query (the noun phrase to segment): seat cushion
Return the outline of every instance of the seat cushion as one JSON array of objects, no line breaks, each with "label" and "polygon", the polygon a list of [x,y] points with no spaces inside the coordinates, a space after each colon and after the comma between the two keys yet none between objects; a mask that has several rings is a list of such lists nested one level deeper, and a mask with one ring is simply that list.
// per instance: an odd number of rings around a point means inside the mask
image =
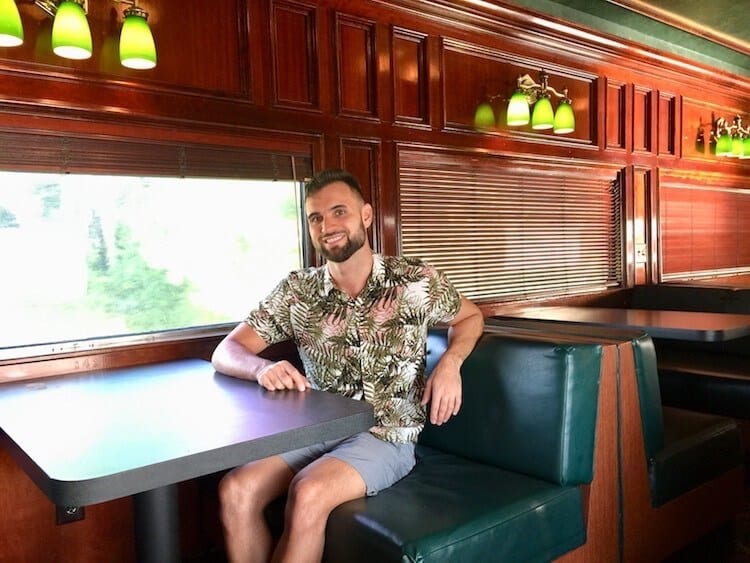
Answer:
[{"label": "seat cushion", "polygon": [[658,506],[703,483],[743,463],[741,437],[741,432],[735,420],[729,418],[668,407],[663,407],[665,445],[649,463],[649,475],[652,494],[652,505]]},{"label": "seat cushion", "polygon": [[584,543],[585,533],[581,493],[578,487],[559,485],[448,454],[423,446],[418,446],[418,464],[408,476],[376,496],[345,503],[334,510],[328,521],[325,560],[330,563],[371,562],[509,562],[548,561]]}]

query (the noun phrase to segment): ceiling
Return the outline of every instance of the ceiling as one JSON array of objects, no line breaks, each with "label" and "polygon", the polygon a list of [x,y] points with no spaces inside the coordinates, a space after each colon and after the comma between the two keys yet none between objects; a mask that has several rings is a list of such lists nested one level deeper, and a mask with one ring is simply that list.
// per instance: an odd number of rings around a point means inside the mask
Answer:
[{"label": "ceiling", "polygon": [[744,76],[750,76],[750,28],[747,24],[750,11],[750,0],[526,0],[510,0],[510,2],[538,12],[544,13],[643,44],[663,50]]}]

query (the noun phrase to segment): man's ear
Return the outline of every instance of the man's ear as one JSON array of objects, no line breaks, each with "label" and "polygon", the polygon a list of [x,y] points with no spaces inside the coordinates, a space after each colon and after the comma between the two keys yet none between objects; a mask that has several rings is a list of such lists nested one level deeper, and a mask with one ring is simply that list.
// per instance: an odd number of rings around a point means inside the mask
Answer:
[{"label": "man's ear", "polygon": [[362,207],[361,216],[366,229],[370,227],[372,223],[373,219],[373,209],[370,203],[365,203]]}]

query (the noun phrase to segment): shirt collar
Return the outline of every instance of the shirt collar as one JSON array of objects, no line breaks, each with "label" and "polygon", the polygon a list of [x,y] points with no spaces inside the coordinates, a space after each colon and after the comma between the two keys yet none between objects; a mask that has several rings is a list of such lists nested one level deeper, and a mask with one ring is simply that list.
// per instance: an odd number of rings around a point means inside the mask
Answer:
[{"label": "shirt collar", "polygon": [[[385,282],[385,265],[382,255],[377,253],[373,253],[373,267],[369,278],[365,286],[366,289],[374,285],[383,285]],[[323,277],[322,281],[321,294],[324,297],[330,294],[334,290],[338,290],[333,282],[330,272],[326,264],[321,267]]]}]

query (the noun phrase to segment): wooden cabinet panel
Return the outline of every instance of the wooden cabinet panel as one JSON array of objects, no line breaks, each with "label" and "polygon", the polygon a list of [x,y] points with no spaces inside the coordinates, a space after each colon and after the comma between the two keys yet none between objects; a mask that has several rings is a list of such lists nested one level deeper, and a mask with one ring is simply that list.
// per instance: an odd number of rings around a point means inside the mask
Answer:
[{"label": "wooden cabinet panel", "polygon": [[[486,49],[481,46],[446,40],[443,48],[442,67],[445,124],[446,128],[474,132],[474,114],[478,103],[491,99],[498,130],[530,137],[544,137],[547,143],[564,143],[569,140],[594,142],[595,98],[594,76],[536,61],[523,59],[517,55]],[[576,119],[576,129],[572,134],[556,136],[550,131],[534,132],[529,125],[521,127],[507,127],[506,118],[507,101],[516,89],[517,77],[528,73],[535,82],[540,82],[539,74],[542,68],[550,75],[549,84],[559,91],[568,88]],[[553,98],[553,106],[557,106],[557,99]]]},{"label": "wooden cabinet panel", "polygon": [[429,102],[427,95],[428,90],[426,42],[426,35],[402,29],[395,29],[393,35],[393,64],[394,85],[395,115],[396,121],[408,123],[418,123],[423,124],[428,121],[427,110]]},{"label": "wooden cabinet panel", "polygon": [[[89,1],[87,17],[93,38],[93,53],[91,59],[75,61],[59,57],[52,52],[51,43],[52,20],[33,4],[19,3],[25,37],[24,45],[16,48],[2,50],[2,57],[22,63],[22,67],[47,75],[57,74],[81,83],[83,89],[94,75],[106,80],[119,80],[149,88],[169,87],[218,92],[225,95],[247,97],[249,71],[247,61],[247,0],[219,0],[191,3],[189,10],[181,0],[142,0],[138,5],[149,14],[148,21],[157,47],[157,67],[149,70],[134,70],[123,67],[119,61],[119,37],[123,17],[121,8],[111,2]],[[221,26],[209,26],[208,22],[221,22]]]},{"label": "wooden cabinet panel", "polygon": [[606,90],[606,135],[605,140],[607,149],[623,149],[625,148],[626,98],[626,84],[616,81],[608,80]]},{"label": "wooden cabinet panel", "polygon": [[381,229],[377,219],[381,218],[379,195],[379,178],[380,144],[377,139],[373,140],[349,139],[341,139],[342,166],[356,177],[359,181],[365,200],[374,206],[376,220],[371,228],[373,246],[376,250],[381,251],[380,237]]},{"label": "wooden cabinet panel", "polygon": [[339,14],[337,17],[336,34],[338,89],[338,114],[356,117],[374,117],[376,113],[375,46],[375,25],[369,21],[349,17]]},{"label": "wooden cabinet panel", "polygon": [[273,9],[273,58],[274,96],[275,104],[280,106],[295,107],[302,109],[317,108],[319,104],[317,62],[317,47],[315,18],[316,12],[313,7],[297,3],[275,2]]},{"label": "wooden cabinet panel", "polygon": [[675,95],[661,92],[659,94],[658,119],[658,153],[661,155],[675,155],[675,141],[677,134],[676,106],[677,102]]},{"label": "wooden cabinet panel", "polygon": [[633,132],[633,151],[638,152],[650,152],[652,149],[652,90],[634,85],[632,122]]}]

